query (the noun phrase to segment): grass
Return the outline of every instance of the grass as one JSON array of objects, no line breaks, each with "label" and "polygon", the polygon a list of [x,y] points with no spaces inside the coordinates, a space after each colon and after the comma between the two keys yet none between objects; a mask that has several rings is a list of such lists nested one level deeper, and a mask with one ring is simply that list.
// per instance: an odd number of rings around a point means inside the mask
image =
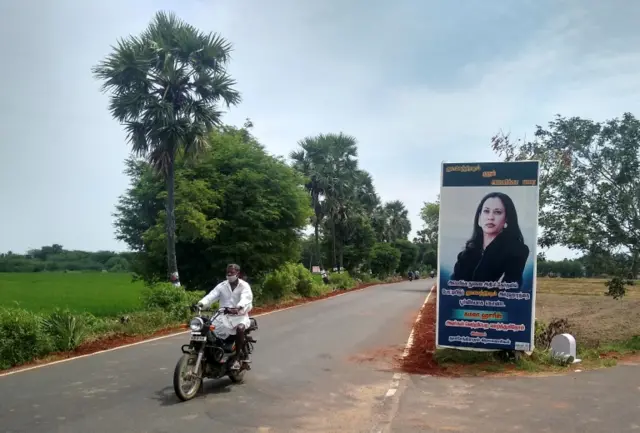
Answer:
[{"label": "grass", "polygon": [[[483,376],[489,374],[508,374],[517,375],[523,373],[561,373],[567,371],[567,366],[561,365],[554,361],[550,352],[536,349],[531,356],[524,356],[519,359],[507,359],[500,355],[500,352],[477,352],[448,349],[440,349],[435,352],[434,358],[443,370],[450,375],[475,376]],[[640,335],[629,340],[610,344],[597,348],[589,348],[578,351],[578,358],[582,361],[574,366],[576,368],[585,370],[616,366],[619,359],[640,353]]]},{"label": "grass", "polygon": [[89,312],[97,316],[113,316],[121,313],[134,311],[142,309],[140,298],[143,286],[142,282],[131,282],[131,274],[121,273],[62,273],[53,272],[49,273],[0,273],[0,306],[17,306],[38,313],[49,312],[58,308],[67,308],[74,312]]}]

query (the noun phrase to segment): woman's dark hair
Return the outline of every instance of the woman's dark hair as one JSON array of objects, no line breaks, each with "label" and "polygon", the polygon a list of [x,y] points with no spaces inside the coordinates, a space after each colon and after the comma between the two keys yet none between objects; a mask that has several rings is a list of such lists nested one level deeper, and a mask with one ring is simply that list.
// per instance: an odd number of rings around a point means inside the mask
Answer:
[{"label": "woman's dark hair", "polygon": [[478,223],[480,214],[486,201],[491,198],[497,198],[501,200],[505,209],[505,220],[508,226],[503,229],[501,234],[506,236],[513,240],[524,243],[523,235],[519,226],[517,212],[514,204],[511,198],[506,194],[499,192],[493,192],[484,196],[478,205],[474,219],[472,237],[466,243],[465,249],[470,249],[481,248],[483,244],[483,232]]}]

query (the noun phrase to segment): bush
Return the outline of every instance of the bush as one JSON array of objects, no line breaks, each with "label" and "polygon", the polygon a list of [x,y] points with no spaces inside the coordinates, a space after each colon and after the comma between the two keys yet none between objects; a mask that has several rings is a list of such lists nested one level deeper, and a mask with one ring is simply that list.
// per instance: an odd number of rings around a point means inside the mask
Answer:
[{"label": "bush", "polygon": [[614,276],[611,280],[608,280],[605,284],[608,290],[605,293],[606,296],[610,296],[614,299],[618,300],[624,297],[626,293],[626,285],[634,285],[634,280],[624,279],[618,276]]},{"label": "bush", "polygon": [[260,287],[261,297],[261,301],[272,301],[285,299],[295,295],[306,297],[312,297],[321,295],[327,291],[324,284],[316,279],[310,271],[300,263],[286,263],[282,266],[266,276]]},{"label": "bush", "polygon": [[43,322],[40,316],[26,310],[15,308],[0,308],[0,369],[4,369],[27,362],[51,352],[53,347],[51,339],[47,335],[43,328]]},{"label": "bush", "polygon": [[331,273],[329,277],[331,285],[338,289],[343,290],[351,289],[356,286],[355,280],[350,276],[348,272],[344,271],[340,273]]},{"label": "bush", "polygon": [[535,347],[541,350],[547,350],[550,348],[551,342],[554,336],[570,331],[570,326],[568,320],[563,318],[558,318],[556,319],[552,319],[548,324],[542,321],[535,319],[534,339]]},{"label": "bush", "polygon": [[176,320],[185,320],[190,314],[188,307],[199,300],[204,296],[204,292],[187,292],[184,287],[177,287],[170,283],[158,283],[144,288],[142,295],[142,301],[145,309],[150,311],[157,310],[161,310]]},{"label": "bush", "polygon": [[418,256],[419,250],[417,245],[408,240],[404,239],[396,240],[392,245],[400,252],[400,256],[399,263],[397,269],[398,272],[404,274],[410,270],[414,270]]},{"label": "bush", "polygon": [[294,294],[297,288],[298,276],[294,265],[290,263],[287,263],[279,268],[267,274],[263,282],[262,287],[263,297],[269,300],[279,300],[287,298]]},{"label": "bush", "polygon": [[298,263],[299,264],[292,265],[297,278],[295,292],[302,297],[312,297],[321,295],[325,292],[324,287],[324,283],[315,280],[312,273],[302,264]]},{"label": "bush", "polygon": [[398,249],[387,243],[377,243],[373,248],[370,255],[370,263],[372,271],[380,278],[384,278],[393,274],[399,265],[401,253]]},{"label": "bush", "polygon": [[384,282],[389,284],[403,281],[403,277],[398,275],[393,275],[385,278],[384,277]]},{"label": "bush", "polygon": [[74,315],[67,309],[65,310],[57,309],[43,319],[43,330],[48,334],[52,341],[54,351],[68,351],[76,349],[88,337],[90,328],[87,325],[87,319],[82,315]]},{"label": "bush", "polygon": [[355,280],[365,284],[372,283],[377,283],[381,282],[380,280],[369,273],[367,272],[359,272],[352,275]]},{"label": "bush", "polygon": [[175,325],[182,321],[185,317],[176,317],[174,313],[159,309],[153,309],[155,310],[136,312],[128,315],[125,323],[117,322],[117,326],[112,329],[113,332],[128,335],[140,335],[151,334],[160,329]]}]

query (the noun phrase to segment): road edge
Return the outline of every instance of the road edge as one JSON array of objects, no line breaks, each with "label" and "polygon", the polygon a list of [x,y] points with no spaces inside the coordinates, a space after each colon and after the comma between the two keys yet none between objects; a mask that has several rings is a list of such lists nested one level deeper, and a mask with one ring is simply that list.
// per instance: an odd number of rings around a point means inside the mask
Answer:
[{"label": "road edge", "polygon": [[[383,397],[381,404],[381,409],[379,413],[380,420],[377,421],[370,431],[372,433],[383,433],[389,431],[393,419],[399,408],[400,399],[406,387],[405,381],[409,378],[410,374],[406,373],[399,373],[397,372],[393,374],[389,388]],[[414,342],[415,328],[422,318],[424,310],[436,288],[436,284],[434,283],[423,303],[415,320],[410,333],[401,358],[403,359],[407,357]]]}]

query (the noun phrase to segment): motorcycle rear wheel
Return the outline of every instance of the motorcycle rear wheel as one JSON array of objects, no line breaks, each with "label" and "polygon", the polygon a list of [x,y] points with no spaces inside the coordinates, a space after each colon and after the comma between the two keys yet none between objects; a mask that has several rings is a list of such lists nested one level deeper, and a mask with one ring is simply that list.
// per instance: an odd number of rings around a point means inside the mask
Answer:
[{"label": "motorcycle rear wheel", "polygon": [[185,380],[183,373],[185,369],[192,374],[193,369],[198,356],[189,354],[183,354],[179,360],[174,370],[173,381],[174,390],[178,398],[182,401],[187,401],[194,398],[202,387],[203,383],[202,376],[193,378],[193,385],[185,391],[183,387]]}]

